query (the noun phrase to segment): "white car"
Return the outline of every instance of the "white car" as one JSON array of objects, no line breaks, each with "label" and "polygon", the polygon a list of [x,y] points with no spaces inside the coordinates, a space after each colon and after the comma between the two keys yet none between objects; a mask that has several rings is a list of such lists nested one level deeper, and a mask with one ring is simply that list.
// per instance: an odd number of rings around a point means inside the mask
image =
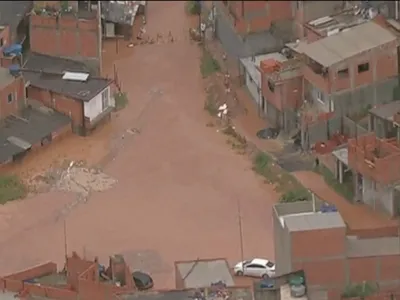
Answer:
[{"label": "white car", "polygon": [[237,263],[234,268],[234,274],[238,276],[247,276],[263,278],[275,277],[275,264],[269,260],[257,258],[252,259]]}]

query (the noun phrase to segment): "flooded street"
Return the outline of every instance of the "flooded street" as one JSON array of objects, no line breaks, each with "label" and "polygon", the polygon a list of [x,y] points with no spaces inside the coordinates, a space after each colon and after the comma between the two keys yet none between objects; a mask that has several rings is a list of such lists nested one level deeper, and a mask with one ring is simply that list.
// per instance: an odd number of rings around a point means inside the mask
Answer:
[{"label": "flooded street", "polygon": [[[240,202],[243,227],[245,257],[259,256],[273,259],[271,207],[278,197],[271,186],[266,185],[253,172],[248,158],[235,154],[226,143],[226,138],[214,129],[206,126],[209,117],[203,108],[206,97],[199,69],[200,49],[189,42],[188,35],[191,20],[186,17],[184,10],[185,2],[149,2],[146,35],[167,37],[170,31],[174,40],[128,48],[126,41],[119,41],[117,55],[115,41],[105,41],[103,54],[105,74],[112,74],[115,65],[123,90],[127,92],[129,103],[126,108],[114,114],[111,122],[104,125],[88,137],[70,136],[27,158],[21,165],[13,167],[13,171],[27,179],[59,169],[58,176],[48,191],[0,207],[0,272],[5,274],[52,259],[62,266],[64,258],[64,223],[68,249],[90,258],[97,256],[104,262],[110,254],[122,253],[132,269],[141,269],[151,273],[155,281],[155,288],[174,288],[173,262],[179,260],[219,257],[226,257],[231,264],[240,259],[240,246],[238,206]],[[71,168],[66,174],[70,161],[86,163]],[[78,201],[83,196],[85,201]]]}]

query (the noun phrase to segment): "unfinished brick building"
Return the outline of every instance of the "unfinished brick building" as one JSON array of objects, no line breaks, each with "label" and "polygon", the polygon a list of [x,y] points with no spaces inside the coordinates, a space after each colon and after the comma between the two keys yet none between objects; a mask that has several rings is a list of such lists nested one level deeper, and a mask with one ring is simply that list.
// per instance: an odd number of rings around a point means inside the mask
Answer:
[{"label": "unfinished brick building", "polygon": [[291,5],[291,1],[222,1],[226,9],[226,13],[231,16],[232,24],[237,32],[240,34],[246,34],[254,32],[269,30],[272,24],[277,21],[291,19],[292,15]]},{"label": "unfinished brick building", "polygon": [[303,269],[307,277],[307,286],[310,291],[320,291],[326,294],[324,299],[340,300],[340,295],[348,285],[366,282],[377,287],[382,292],[399,289],[400,285],[398,273],[400,266],[400,253],[398,237],[386,236],[397,232],[396,222],[380,220],[378,216],[369,213],[363,207],[357,206],[349,208],[349,203],[342,203],[337,207],[338,211],[324,209],[324,202],[316,201],[276,204],[273,210],[273,217],[275,244],[275,257],[278,270],[277,275]]},{"label": "unfinished brick building", "polygon": [[0,290],[16,293],[20,299],[33,299],[30,297],[42,297],[46,299],[71,300],[79,299],[82,300],[115,300],[120,299],[118,295],[131,293],[136,290],[135,284],[130,271],[123,258],[118,255],[110,257],[110,265],[100,277],[100,269],[101,267],[97,261],[89,261],[82,259],[74,252],[71,256],[66,258],[65,269],[61,272],[57,272],[57,267],[55,263],[50,262],[16,273],[6,276],[0,278]]},{"label": "unfinished brick building", "polygon": [[78,6],[77,1],[34,1],[34,7],[33,12],[30,18],[30,32],[31,48],[32,52],[65,58],[69,58],[86,63],[91,70],[93,74],[101,74],[101,22],[99,17],[97,11],[82,11]]}]

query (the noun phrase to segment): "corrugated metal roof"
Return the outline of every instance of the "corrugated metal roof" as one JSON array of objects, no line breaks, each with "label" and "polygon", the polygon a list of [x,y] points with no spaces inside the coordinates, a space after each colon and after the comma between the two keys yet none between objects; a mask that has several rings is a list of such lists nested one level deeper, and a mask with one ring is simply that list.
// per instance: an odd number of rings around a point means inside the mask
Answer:
[{"label": "corrugated metal roof", "polygon": [[380,46],[396,40],[396,36],[389,31],[371,21],[357,26],[348,30],[336,34],[306,45],[302,45],[302,52],[317,62],[326,67],[328,67],[363,52]]},{"label": "corrugated metal roof", "polygon": [[370,113],[383,119],[391,119],[393,116],[395,114],[399,112],[400,112],[400,101],[395,101],[385,104],[373,108],[369,111]]},{"label": "corrugated metal roof", "polygon": [[346,226],[342,218],[338,212],[322,213],[319,212],[315,213],[307,213],[288,215],[282,217],[284,224],[290,232],[299,231],[304,231],[322,229],[337,228],[341,228]]}]

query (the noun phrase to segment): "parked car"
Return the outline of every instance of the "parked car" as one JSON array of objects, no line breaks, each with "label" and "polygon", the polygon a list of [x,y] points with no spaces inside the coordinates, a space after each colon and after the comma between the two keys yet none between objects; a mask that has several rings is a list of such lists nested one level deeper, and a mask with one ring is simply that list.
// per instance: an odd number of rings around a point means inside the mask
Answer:
[{"label": "parked car", "polygon": [[132,273],[132,275],[133,279],[138,290],[146,290],[152,288],[154,284],[153,279],[147,274],[143,272],[139,271],[136,271]]},{"label": "parked car", "polygon": [[234,270],[235,275],[240,276],[247,276],[263,278],[269,278],[275,276],[275,264],[267,259],[253,258],[255,259],[240,262],[235,265]]}]

